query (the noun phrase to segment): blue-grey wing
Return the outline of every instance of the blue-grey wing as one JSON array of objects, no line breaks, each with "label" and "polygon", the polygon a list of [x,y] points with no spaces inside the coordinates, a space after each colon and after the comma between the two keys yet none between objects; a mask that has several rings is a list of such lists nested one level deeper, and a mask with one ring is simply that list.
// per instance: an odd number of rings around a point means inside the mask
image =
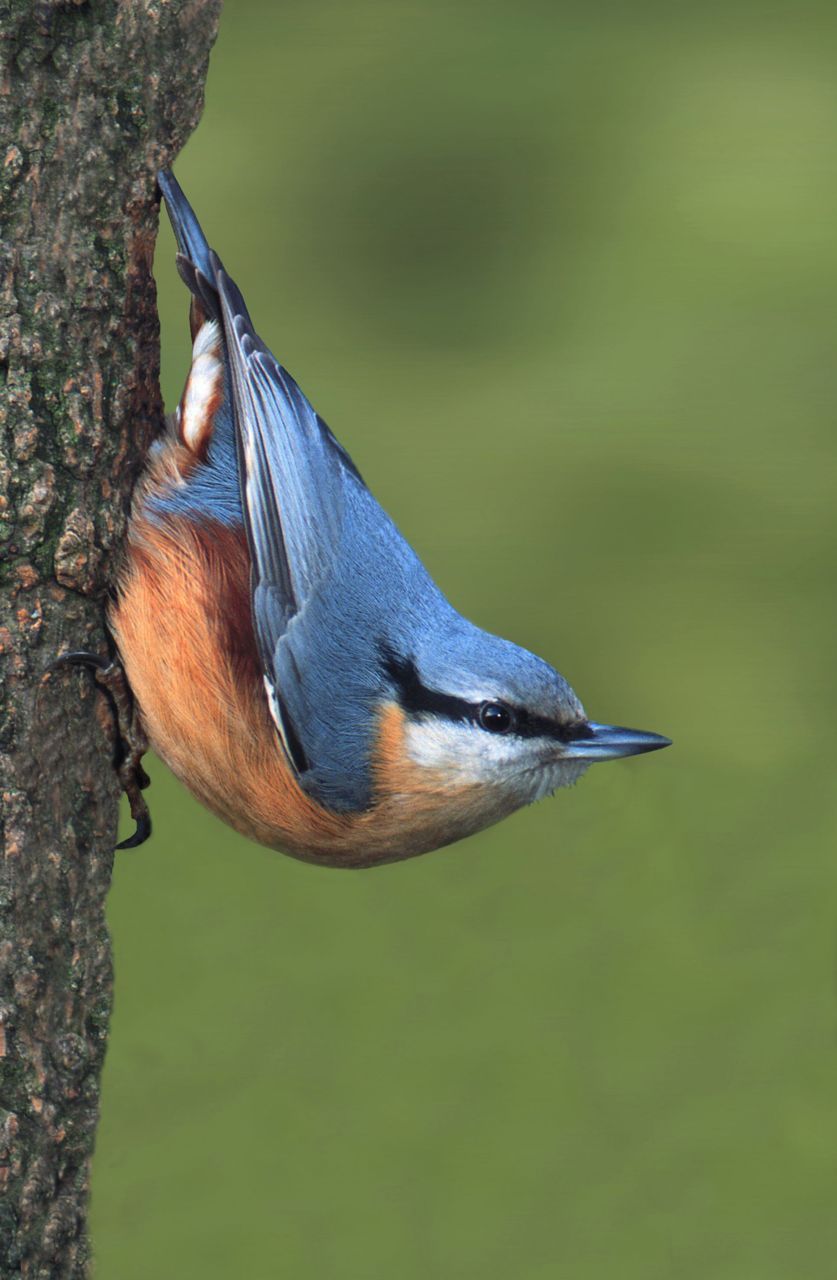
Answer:
[{"label": "blue-grey wing", "polygon": [[294,646],[283,645],[290,627],[333,576],[342,545],[347,484],[360,481],[354,465],[294,381],[256,335],[240,292],[212,253],[213,280],[218,293],[231,379],[242,500],[252,565],[251,593],[254,624],[273,715],[290,757],[300,772],[312,764],[304,745],[305,727],[288,707],[299,703],[304,674],[291,658]]},{"label": "blue-grey wing", "polygon": [[339,547],[345,496],[345,475],[354,467],[293,380],[256,336],[240,292],[215,258],[215,282],[219,293],[232,384],[243,503],[254,573],[254,598],[258,605],[256,624],[265,652],[270,655],[292,619],[332,571]]}]

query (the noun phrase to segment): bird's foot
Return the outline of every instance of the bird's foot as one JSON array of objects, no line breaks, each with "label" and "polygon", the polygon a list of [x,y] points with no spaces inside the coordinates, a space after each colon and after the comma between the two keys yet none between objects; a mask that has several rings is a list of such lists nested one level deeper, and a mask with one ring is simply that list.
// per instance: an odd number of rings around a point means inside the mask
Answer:
[{"label": "bird's foot", "polygon": [[141,762],[149,744],[141,725],[136,706],[124,669],[117,659],[103,657],[89,651],[72,651],[58,657],[49,665],[48,672],[79,665],[92,671],[96,682],[106,695],[113,713],[117,737],[117,748],[115,766],[122,788],[129,801],[131,814],[136,826],[134,833],[117,845],[117,849],[135,848],[146,841],[152,832],[149,808],[141,792],[150,785],[150,780]]}]

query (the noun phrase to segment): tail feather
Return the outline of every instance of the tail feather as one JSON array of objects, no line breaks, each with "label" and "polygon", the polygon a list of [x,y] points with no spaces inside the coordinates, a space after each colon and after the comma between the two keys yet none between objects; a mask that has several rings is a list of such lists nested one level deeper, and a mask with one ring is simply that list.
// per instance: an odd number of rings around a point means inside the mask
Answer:
[{"label": "tail feather", "polygon": [[213,274],[210,262],[210,249],[196,216],[174,175],[168,170],[161,170],[158,174],[158,184],[162,193],[177,242],[179,251],[210,280]]},{"label": "tail feather", "polygon": [[210,249],[196,216],[174,175],[168,170],[160,170],[157,176],[158,184],[163,196],[178,246],[177,267],[182,279],[202,308],[207,317],[215,319],[220,318],[220,307]]}]

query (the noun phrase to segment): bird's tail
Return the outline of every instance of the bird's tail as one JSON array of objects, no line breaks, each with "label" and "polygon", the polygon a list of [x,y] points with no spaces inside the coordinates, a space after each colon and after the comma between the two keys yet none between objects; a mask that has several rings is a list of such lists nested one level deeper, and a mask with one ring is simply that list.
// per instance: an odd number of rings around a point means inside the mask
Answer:
[{"label": "bird's tail", "polygon": [[211,258],[211,251],[197,218],[174,175],[168,170],[160,170],[157,175],[158,185],[163,196],[178,246],[177,264],[179,273],[204,313],[209,318],[218,319],[220,315],[220,305],[215,280],[215,270]]}]

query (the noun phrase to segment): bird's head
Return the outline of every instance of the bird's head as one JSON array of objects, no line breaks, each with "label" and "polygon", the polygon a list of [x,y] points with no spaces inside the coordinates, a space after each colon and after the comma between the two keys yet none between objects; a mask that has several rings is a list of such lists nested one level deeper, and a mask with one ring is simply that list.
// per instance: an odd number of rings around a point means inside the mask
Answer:
[{"label": "bird's head", "polygon": [[594,762],[647,752],[669,745],[669,740],[659,735],[590,722],[576,693],[559,673],[534,654],[457,618],[448,621],[443,633],[427,635],[409,653],[387,648],[383,658],[393,695],[404,716],[404,750],[412,765],[452,788],[481,796],[479,826],[575,782]]}]

